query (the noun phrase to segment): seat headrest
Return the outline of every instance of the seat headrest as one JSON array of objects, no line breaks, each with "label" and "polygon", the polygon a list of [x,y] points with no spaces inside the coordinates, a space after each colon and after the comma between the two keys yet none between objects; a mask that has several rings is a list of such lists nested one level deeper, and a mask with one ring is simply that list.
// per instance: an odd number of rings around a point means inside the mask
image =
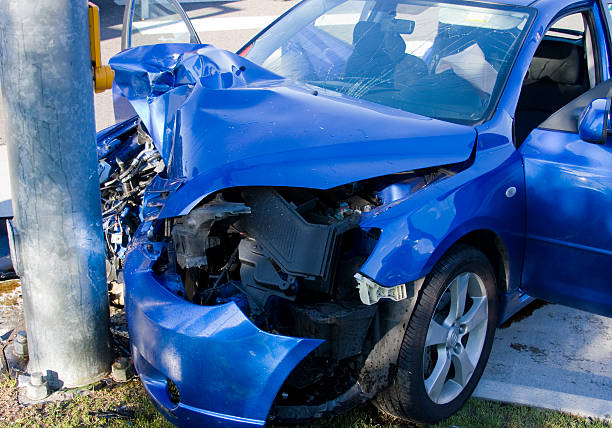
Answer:
[{"label": "seat headrest", "polygon": [[378,23],[363,21],[357,23],[354,29],[353,36],[353,43],[356,51],[363,55],[368,56],[374,55],[382,43],[383,39],[383,33],[381,29],[381,25]]},{"label": "seat headrest", "polygon": [[403,58],[406,46],[400,34],[394,31],[384,31],[381,24],[372,22],[362,21],[355,26],[353,34],[353,43],[355,47],[355,51],[364,56],[371,56],[388,55],[391,61],[396,62]]},{"label": "seat headrest", "polygon": [[543,40],[536,52],[529,69],[527,80],[532,81],[541,80],[547,78],[558,84],[568,84],[572,85],[581,83],[581,76],[583,68],[583,59],[580,47],[566,42],[551,40]]}]

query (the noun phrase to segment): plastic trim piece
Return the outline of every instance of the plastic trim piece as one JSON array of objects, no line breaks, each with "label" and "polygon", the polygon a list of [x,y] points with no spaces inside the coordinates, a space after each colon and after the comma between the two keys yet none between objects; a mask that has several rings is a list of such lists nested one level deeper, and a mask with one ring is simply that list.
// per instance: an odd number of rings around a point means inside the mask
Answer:
[{"label": "plastic trim piece", "polygon": [[407,287],[412,285],[412,283],[406,284],[402,284],[392,287],[385,287],[366,277],[360,273],[356,273],[354,276],[358,284],[359,293],[361,301],[366,305],[372,305],[376,303],[381,299],[389,299],[395,301],[400,301],[408,298]]}]

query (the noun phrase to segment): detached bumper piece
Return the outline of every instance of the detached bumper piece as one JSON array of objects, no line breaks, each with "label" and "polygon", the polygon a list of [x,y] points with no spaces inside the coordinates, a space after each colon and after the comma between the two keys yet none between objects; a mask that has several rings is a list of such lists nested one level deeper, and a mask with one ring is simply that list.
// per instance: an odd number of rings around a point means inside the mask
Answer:
[{"label": "detached bumper piece", "polygon": [[144,385],[153,402],[168,419],[178,426],[219,426],[230,427],[263,426],[275,397],[283,382],[302,359],[323,342],[319,340],[293,338],[266,333],[255,326],[234,303],[210,307],[194,305],[171,292],[173,278],[157,276],[152,269],[165,244],[148,242],[144,233],[152,224],[146,221],[139,230],[126,261],[126,303],[134,363]]},{"label": "detached bumper piece", "polygon": [[360,299],[364,305],[373,305],[381,299],[389,299],[395,301],[403,300],[408,298],[407,287],[412,287],[412,283],[406,284],[402,284],[391,287],[385,287],[366,277],[360,273],[356,273],[353,278],[357,281]]}]

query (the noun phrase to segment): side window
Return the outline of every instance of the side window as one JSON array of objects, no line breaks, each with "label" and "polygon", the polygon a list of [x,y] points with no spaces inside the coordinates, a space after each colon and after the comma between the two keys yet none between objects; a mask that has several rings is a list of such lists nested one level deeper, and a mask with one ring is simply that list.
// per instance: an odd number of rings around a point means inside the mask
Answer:
[{"label": "side window", "polygon": [[535,54],[523,84],[515,116],[515,144],[520,145],[531,132],[554,113],[593,87],[598,83],[597,62],[594,35],[590,22],[592,22],[590,11],[571,14],[558,20],[550,26]]},{"label": "side window", "polygon": [[164,43],[198,43],[199,40],[184,11],[176,0],[132,0],[127,3],[124,21],[124,33],[122,37],[122,49],[145,45]]}]

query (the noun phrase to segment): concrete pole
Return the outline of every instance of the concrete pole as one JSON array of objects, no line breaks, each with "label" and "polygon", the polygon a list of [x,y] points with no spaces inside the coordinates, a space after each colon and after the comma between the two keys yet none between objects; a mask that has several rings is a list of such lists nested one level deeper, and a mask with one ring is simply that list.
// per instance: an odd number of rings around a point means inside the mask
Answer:
[{"label": "concrete pole", "polygon": [[87,1],[83,0],[0,0],[0,70],[14,214],[13,235],[17,256],[17,271],[21,275],[29,353],[28,371],[57,376],[65,388],[90,384],[107,374],[110,368],[109,314],[101,223],[101,211],[95,143],[92,76],[89,43]]}]

